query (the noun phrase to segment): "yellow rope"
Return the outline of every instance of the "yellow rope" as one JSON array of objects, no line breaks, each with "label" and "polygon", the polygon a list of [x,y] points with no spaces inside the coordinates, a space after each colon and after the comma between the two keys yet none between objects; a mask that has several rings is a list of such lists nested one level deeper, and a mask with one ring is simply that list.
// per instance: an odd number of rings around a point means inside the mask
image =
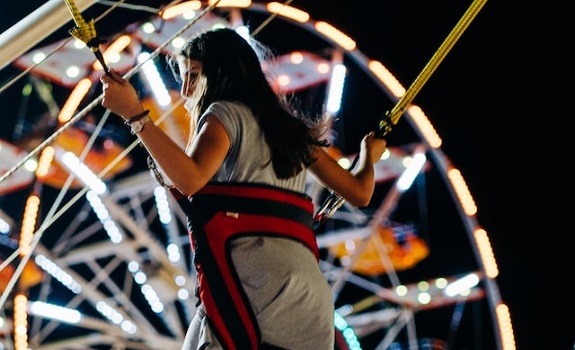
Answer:
[{"label": "yellow rope", "polygon": [[95,55],[107,74],[109,71],[102,54],[99,48],[100,40],[98,39],[95,27],[94,20],[87,22],[85,21],[75,4],[72,0],[64,0],[76,24],[76,27],[71,29],[69,33],[76,38],[84,42],[91,50]]},{"label": "yellow rope", "polygon": [[399,117],[403,114],[407,107],[412,101],[447,54],[486,2],[486,0],[475,0],[468,9],[430,60],[402,97],[388,114],[388,117],[394,125],[398,123]]},{"label": "yellow rope", "polygon": [[70,34],[87,44],[97,37],[93,20],[88,23],[84,20],[81,14],[73,1],[69,0],[64,0],[71,14],[76,25],[76,27],[71,30]]}]

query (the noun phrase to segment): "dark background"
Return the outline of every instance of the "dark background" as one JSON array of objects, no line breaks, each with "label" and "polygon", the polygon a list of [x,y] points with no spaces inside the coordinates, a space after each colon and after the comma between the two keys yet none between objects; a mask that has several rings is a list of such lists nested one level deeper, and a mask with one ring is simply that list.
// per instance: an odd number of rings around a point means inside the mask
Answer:
[{"label": "dark background", "polygon": [[[575,222],[571,146],[573,136],[571,131],[575,38],[573,5],[568,1],[500,1],[490,0],[484,7],[414,100],[422,107],[443,139],[442,149],[462,172],[479,208],[478,221],[488,232],[501,271],[497,280],[503,301],[510,307],[518,349],[572,349],[575,341],[572,295],[573,253]],[[442,0],[368,1],[300,1],[290,4],[308,11],[315,20],[326,20],[352,37],[365,55],[381,61],[406,88],[412,83],[471,3],[467,1]],[[1,30],[5,30],[43,2],[4,1],[0,22]],[[2,138],[9,138],[15,105],[3,97],[0,101],[3,113]]]},{"label": "dark background", "polygon": [[[574,14],[573,5],[567,1],[488,1],[415,99],[430,118],[444,141],[442,149],[462,172],[478,205],[478,220],[488,231],[500,268],[498,283],[503,299],[510,307],[518,349],[572,349],[575,339],[572,318],[574,310],[567,281],[573,268],[574,190],[570,169],[572,130],[569,121],[573,115],[569,107],[574,91],[573,84]],[[309,10],[316,19],[326,18],[354,38],[362,52],[383,62],[406,87],[413,81],[471,3],[458,1],[390,1],[376,2],[322,1],[293,4]],[[339,10],[328,10],[328,5]],[[377,11],[369,6],[380,7]]]}]

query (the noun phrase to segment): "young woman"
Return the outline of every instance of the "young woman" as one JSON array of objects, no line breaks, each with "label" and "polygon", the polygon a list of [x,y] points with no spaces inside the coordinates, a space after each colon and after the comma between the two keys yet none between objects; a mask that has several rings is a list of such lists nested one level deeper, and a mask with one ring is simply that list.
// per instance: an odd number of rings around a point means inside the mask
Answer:
[{"label": "young woman", "polygon": [[245,39],[231,29],[217,29],[200,34],[189,41],[172,61],[182,84],[181,88],[191,120],[188,145],[184,151],[152,121],[141,105],[134,87],[114,71],[101,77],[104,94],[102,105],[125,119],[174,188],[189,200],[188,222],[198,280],[198,301],[196,314],[191,323],[182,349],[265,349],[330,350],[334,348],[334,304],[329,286],[318,265],[318,250],[312,227],[313,205],[304,188],[308,169],[325,185],[335,191],[351,204],[366,207],[374,191],[374,165],[385,151],[385,141],[369,133],[362,139],[357,169],[352,173],[341,167],[326,151],[325,134],[329,125],[301,117],[271,87],[262,68],[258,45],[252,38]]}]

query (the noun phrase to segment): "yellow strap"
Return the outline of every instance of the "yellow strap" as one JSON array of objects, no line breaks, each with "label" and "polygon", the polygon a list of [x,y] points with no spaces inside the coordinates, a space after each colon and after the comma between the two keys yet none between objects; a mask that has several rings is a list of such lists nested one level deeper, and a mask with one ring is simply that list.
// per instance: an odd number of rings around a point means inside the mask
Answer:
[{"label": "yellow strap", "polygon": [[408,106],[444,58],[486,2],[486,0],[474,0],[471,5],[445,40],[406,92],[388,114],[389,118],[392,122],[395,125]]}]

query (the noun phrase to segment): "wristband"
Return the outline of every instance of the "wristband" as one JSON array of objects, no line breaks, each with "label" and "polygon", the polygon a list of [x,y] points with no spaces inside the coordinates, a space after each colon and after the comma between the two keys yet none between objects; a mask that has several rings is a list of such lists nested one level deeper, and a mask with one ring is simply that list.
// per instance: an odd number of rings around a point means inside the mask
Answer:
[{"label": "wristband", "polygon": [[146,114],[143,116],[136,120],[131,122],[130,127],[131,125],[131,133],[135,135],[140,133],[143,129],[146,123],[150,122],[152,120],[148,114]]},{"label": "wristband", "polygon": [[145,110],[139,114],[125,120],[124,124],[129,125],[133,125],[131,124],[138,120],[139,120],[146,116],[151,112],[149,111],[151,110],[147,109]]}]

